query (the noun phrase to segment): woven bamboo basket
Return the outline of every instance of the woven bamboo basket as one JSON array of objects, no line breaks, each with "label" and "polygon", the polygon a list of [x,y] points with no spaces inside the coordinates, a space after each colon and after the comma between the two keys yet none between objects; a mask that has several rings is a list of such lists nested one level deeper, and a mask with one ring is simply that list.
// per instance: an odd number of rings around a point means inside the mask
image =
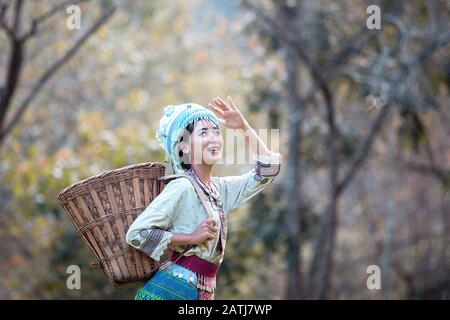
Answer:
[{"label": "woven bamboo basket", "polygon": [[157,161],[132,165],[103,173],[75,183],[62,190],[57,197],[60,204],[69,217],[75,228],[94,256],[96,260],[93,264],[100,266],[105,275],[115,287],[121,286],[149,278],[159,266],[158,262],[127,244],[125,239],[127,230],[134,221],[163,189],[169,180],[162,179],[165,172],[165,166]]}]

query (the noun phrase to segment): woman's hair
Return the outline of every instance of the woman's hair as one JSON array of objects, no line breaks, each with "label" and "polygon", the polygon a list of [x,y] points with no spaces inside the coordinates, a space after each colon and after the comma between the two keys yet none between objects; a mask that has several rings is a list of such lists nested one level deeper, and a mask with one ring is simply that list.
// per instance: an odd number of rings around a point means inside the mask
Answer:
[{"label": "woman's hair", "polygon": [[[182,159],[183,159],[184,154],[182,150],[179,150],[178,155],[181,162],[180,161],[181,167],[185,170],[189,170],[191,169],[191,165],[189,163],[185,163]],[[191,134],[194,130],[197,121],[196,121],[189,123],[185,128],[185,130]],[[181,142],[184,140],[184,136],[188,138],[188,136],[184,134],[179,138],[179,142]],[[185,141],[186,143],[189,141]]]}]

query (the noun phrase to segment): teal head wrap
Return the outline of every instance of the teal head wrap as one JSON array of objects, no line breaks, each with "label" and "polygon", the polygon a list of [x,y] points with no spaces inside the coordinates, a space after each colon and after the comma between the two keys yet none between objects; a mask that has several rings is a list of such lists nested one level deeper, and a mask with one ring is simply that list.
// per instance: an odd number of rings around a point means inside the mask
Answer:
[{"label": "teal head wrap", "polygon": [[160,145],[164,150],[166,154],[166,160],[170,159],[172,162],[172,167],[175,174],[181,174],[183,171],[178,154],[178,145],[179,139],[188,125],[191,123],[201,120],[209,120],[218,125],[220,121],[214,113],[200,105],[192,103],[177,105],[178,106],[168,105],[164,110],[164,114],[160,121],[159,128],[156,133],[156,137]]}]

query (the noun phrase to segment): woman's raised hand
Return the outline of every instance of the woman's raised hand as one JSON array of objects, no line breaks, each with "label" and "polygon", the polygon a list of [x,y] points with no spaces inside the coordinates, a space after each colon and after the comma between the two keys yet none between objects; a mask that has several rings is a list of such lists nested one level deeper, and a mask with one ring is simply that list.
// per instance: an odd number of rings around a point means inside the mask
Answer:
[{"label": "woman's raised hand", "polygon": [[226,103],[222,98],[218,97],[213,99],[213,103],[208,104],[209,109],[217,116],[218,116],[221,121],[227,128],[234,129],[243,129],[245,130],[248,124],[246,120],[236,106],[232,100],[229,95]]}]

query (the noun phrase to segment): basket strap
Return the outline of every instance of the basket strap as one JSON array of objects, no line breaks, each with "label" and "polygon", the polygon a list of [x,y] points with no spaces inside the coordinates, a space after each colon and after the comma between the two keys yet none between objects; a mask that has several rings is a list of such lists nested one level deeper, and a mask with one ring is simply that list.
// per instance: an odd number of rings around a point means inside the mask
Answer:
[{"label": "basket strap", "polygon": [[204,207],[208,214],[209,218],[213,218],[213,215],[208,205],[207,206],[207,201],[208,201],[205,194],[201,188],[198,183],[195,179],[191,174],[186,174],[181,176],[188,178],[191,182],[194,187],[194,188]]}]

